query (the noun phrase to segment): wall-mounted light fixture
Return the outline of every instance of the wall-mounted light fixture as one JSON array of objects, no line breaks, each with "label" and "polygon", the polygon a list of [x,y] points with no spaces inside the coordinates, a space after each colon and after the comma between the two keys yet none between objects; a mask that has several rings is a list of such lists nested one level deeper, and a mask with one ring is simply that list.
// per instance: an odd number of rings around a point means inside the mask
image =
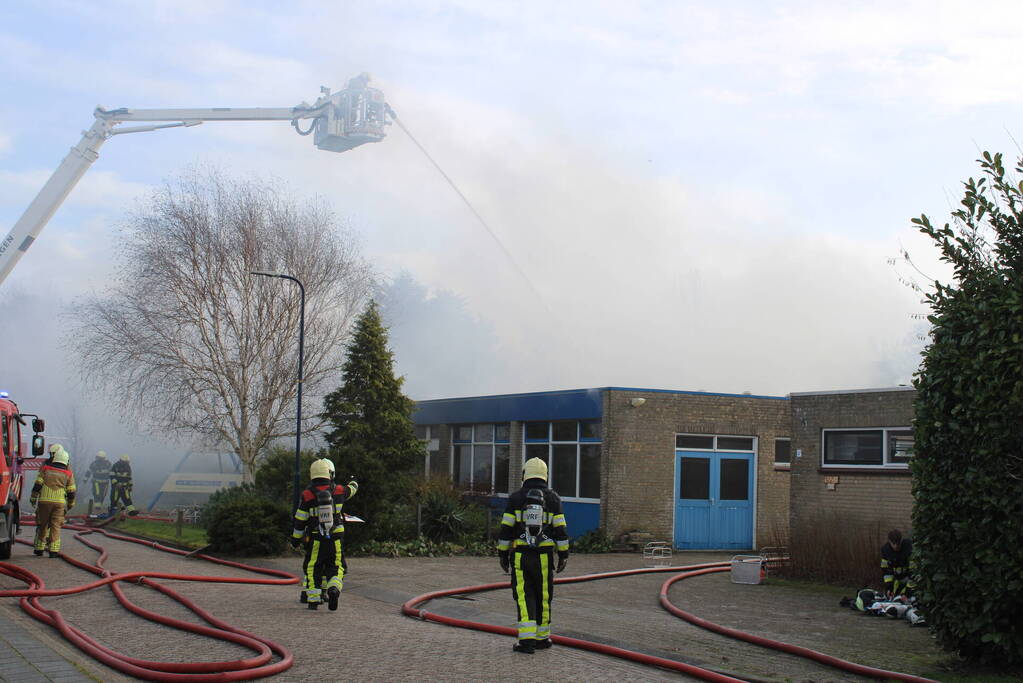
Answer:
[{"label": "wall-mounted light fixture", "polygon": [[635,408],[637,408],[645,404],[647,399],[639,397],[637,397],[629,400],[630,405]]}]

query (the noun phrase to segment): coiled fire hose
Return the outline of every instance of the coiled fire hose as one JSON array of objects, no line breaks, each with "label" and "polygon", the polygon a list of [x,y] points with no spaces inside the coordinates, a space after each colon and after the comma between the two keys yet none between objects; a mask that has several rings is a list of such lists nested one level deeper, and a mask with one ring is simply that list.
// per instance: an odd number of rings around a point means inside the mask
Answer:
[{"label": "coiled fire hose", "polygon": [[[202,554],[195,556],[206,561],[276,578],[252,578],[191,575],[145,571],[115,573],[103,567],[108,554],[106,549],[85,539],[85,535],[98,532],[110,538],[145,545],[164,552],[185,555],[190,553],[156,543],[78,525],[65,525],[65,529],[76,531],[74,538],[100,554],[92,565],[63,553],[59,556],[69,564],[102,577],[97,581],[59,589],[47,589],[39,576],[17,565],[0,561],[0,573],[27,583],[27,589],[0,590],[0,597],[20,597],[20,607],[32,617],[55,628],[80,650],[97,660],[123,673],[145,680],[200,683],[250,680],[273,675],[289,669],[293,663],[293,655],[288,649],[270,640],[248,632],[222,621],[172,589],[150,579],[164,579],[195,582],[289,585],[298,583],[299,578],[286,572],[237,563]],[[105,646],[65,620],[59,611],[45,608],[39,601],[43,597],[82,593],[108,584],[120,603],[128,610],[148,620],[178,629],[237,644],[255,651],[255,656],[231,661],[186,663],[150,661],[131,657]],[[161,592],[187,608],[210,625],[196,624],[166,616],[138,606],[128,599],[119,585],[123,581],[131,581]],[[19,543],[32,546],[27,540],[17,539]],[[275,655],[280,659],[271,663]]]},{"label": "coiled fire hose", "polygon": [[[850,662],[802,647],[761,637],[719,625],[698,617],[676,607],[668,600],[668,589],[677,581],[706,574],[729,571],[731,562],[716,562],[686,566],[645,568],[591,574],[553,579],[557,585],[653,573],[674,572],[678,573],[661,584],[660,603],[668,612],[702,628],[758,645],[814,660],[820,663],[864,676],[920,683],[938,683],[932,680],[908,674],[887,671]],[[739,679],[682,662],[632,651],[596,642],[564,636],[552,635],[551,640],[557,644],[601,653],[644,664],[681,672],[704,680],[725,683],[744,683]],[[424,604],[437,598],[510,588],[510,582],[498,582],[429,592],[411,599],[402,606],[402,612],[408,616],[443,624],[505,635],[517,636],[517,629],[445,616],[419,608]]]}]

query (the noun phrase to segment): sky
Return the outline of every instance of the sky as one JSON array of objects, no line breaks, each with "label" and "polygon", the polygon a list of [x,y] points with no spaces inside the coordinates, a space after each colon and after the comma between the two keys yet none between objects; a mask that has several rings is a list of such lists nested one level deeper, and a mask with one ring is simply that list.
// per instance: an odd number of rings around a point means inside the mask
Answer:
[{"label": "sky", "polygon": [[[763,394],[889,386],[911,382],[926,331],[921,294],[899,282],[914,276],[920,285],[945,274],[930,245],[909,223],[922,212],[944,222],[983,149],[1019,155],[1023,12],[1019,2],[900,2],[468,2],[281,3],[222,0],[7,1],[0,8],[0,226],[11,226],[92,119],[93,107],[294,106],[367,71],[407,127],[461,189],[501,242],[500,247],[407,136],[394,126],[384,141],[340,154],[321,152],[286,123],[223,123],[114,137],[0,290],[0,309],[8,318],[0,378],[6,389],[57,414],[81,405],[91,442],[158,451],[154,435],[135,433],[80,381],[62,339],[61,311],[79,295],[101,290],[111,273],[118,224],[153,188],[197,163],[287,183],[300,196],[322,196],[356,229],[365,255],[384,282],[397,366],[413,399],[604,386],[621,386]],[[898,259],[906,248],[925,276]]]}]

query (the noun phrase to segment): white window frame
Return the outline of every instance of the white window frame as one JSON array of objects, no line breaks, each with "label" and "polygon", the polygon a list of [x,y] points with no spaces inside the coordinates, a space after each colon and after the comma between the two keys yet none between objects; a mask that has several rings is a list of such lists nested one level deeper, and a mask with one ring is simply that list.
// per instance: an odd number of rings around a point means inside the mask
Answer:
[{"label": "white window frame", "polygon": [[[775,460],[773,461],[775,469],[791,469],[791,462],[793,455],[791,445],[792,439],[789,437],[775,437],[774,441],[775,443],[775,449],[777,441],[784,441],[789,443],[789,462],[782,462]],[[775,457],[773,453],[771,457]]]},{"label": "white window frame", "polygon": [[[756,436],[732,434],[713,434],[681,432],[675,434],[674,443],[674,450],[690,451],[697,452],[724,452],[747,453],[756,453],[758,439]],[[679,436],[686,436],[707,437],[713,439],[711,448],[703,448],[681,447],[677,445]],[[718,438],[739,438],[751,440],[751,449],[718,448]]]},{"label": "white window frame", "polygon": [[[581,482],[581,446],[596,446],[602,450],[603,438],[603,424],[601,424],[601,440],[588,439],[580,442],[580,423],[586,421],[595,421],[591,419],[577,419],[573,420],[555,419],[547,420],[532,420],[528,422],[548,422],[547,442],[532,440],[526,442],[526,422],[522,422],[522,437],[523,461],[525,461],[528,446],[539,446],[543,445],[547,447],[548,479],[549,485],[553,478],[554,463],[552,457],[552,450],[554,445],[563,446],[575,445],[576,449],[575,455],[576,463],[576,474],[575,489],[578,494],[580,490]],[[553,423],[572,421],[576,422],[576,435],[574,441],[553,441]],[[601,498],[573,496],[560,496],[563,501],[572,502],[599,503]]]},{"label": "white window frame", "polygon": [[439,438],[440,431],[439,429],[440,425],[434,425],[428,424],[426,425],[417,425],[425,428],[426,432],[425,437],[418,440],[424,445],[425,452],[424,457],[424,476],[430,477],[430,456],[435,454],[439,457],[440,453]]},{"label": "white window frame", "polygon": [[[482,422],[469,424],[472,430],[472,441],[456,441],[454,437],[458,427],[467,425],[467,423],[461,423],[450,425],[452,433],[449,469],[451,480],[457,484],[457,474],[454,469],[454,454],[457,447],[468,446],[470,459],[469,478],[469,488],[475,493],[492,496],[500,496],[507,497],[509,493],[498,493],[495,486],[497,473],[496,462],[496,446],[508,446],[509,464],[511,459],[511,445],[510,422]],[[472,465],[474,461],[476,446],[490,446],[491,474],[488,491],[475,491],[475,469]],[[477,441],[477,425],[489,425],[491,429],[491,441]],[[508,441],[495,441],[498,424],[509,424],[509,436]]]},{"label": "white window frame", "polygon": [[[836,428],[822,428],[820,440],[820,463],[821,469],[849,469],[872,470],[908,470],[909,463],[890,462],[889,444],[890,440],[889,433],[893,432],[908,431],[912,433],[913,429],[911,426],[897,426],[893,427],[858,427]],[[826,434],[834,432],[870,432],[873,431],[881,432],[882,452],[882,460],[880,464],[847,464],[829,463],[825,462]]]}]

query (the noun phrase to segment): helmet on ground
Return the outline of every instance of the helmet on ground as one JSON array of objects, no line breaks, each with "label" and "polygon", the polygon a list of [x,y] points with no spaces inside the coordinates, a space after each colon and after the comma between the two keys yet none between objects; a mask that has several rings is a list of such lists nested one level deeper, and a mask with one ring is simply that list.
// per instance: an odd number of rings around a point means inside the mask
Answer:
[{"label": "helmet on ground", "polygon": [[60,446],[58,444],[58,450],[52,455],[52,459],[55,464],[61,464],[65,465],[65,466],[69,464],[69,453]]},{"label": "helmet on ground", "polygon": [[321,478],[328,479],[332,477],[333,471],[332,463],[327,459],[317,459],[311,464],[310,471],[310,478],[314,479]]},{"label": "helmet on ground", "polygon": [[122,461],[128,462],[130,461],[130,457],[126,454],[122,454],[120,457],[121,462]]},{"label": "helmet on ground", "polygon": [[100,450],[97,454],[97,458],[104,459],[106,459],[106,455],[105,451]]},{"label": "helmet on ground", "polygon": [[537,478],[547,481],[548,475],[548,468],[546,463],[539,458],[535,457],[529,459],[524,463],[522,475],[523,481],[530,479]]}]

